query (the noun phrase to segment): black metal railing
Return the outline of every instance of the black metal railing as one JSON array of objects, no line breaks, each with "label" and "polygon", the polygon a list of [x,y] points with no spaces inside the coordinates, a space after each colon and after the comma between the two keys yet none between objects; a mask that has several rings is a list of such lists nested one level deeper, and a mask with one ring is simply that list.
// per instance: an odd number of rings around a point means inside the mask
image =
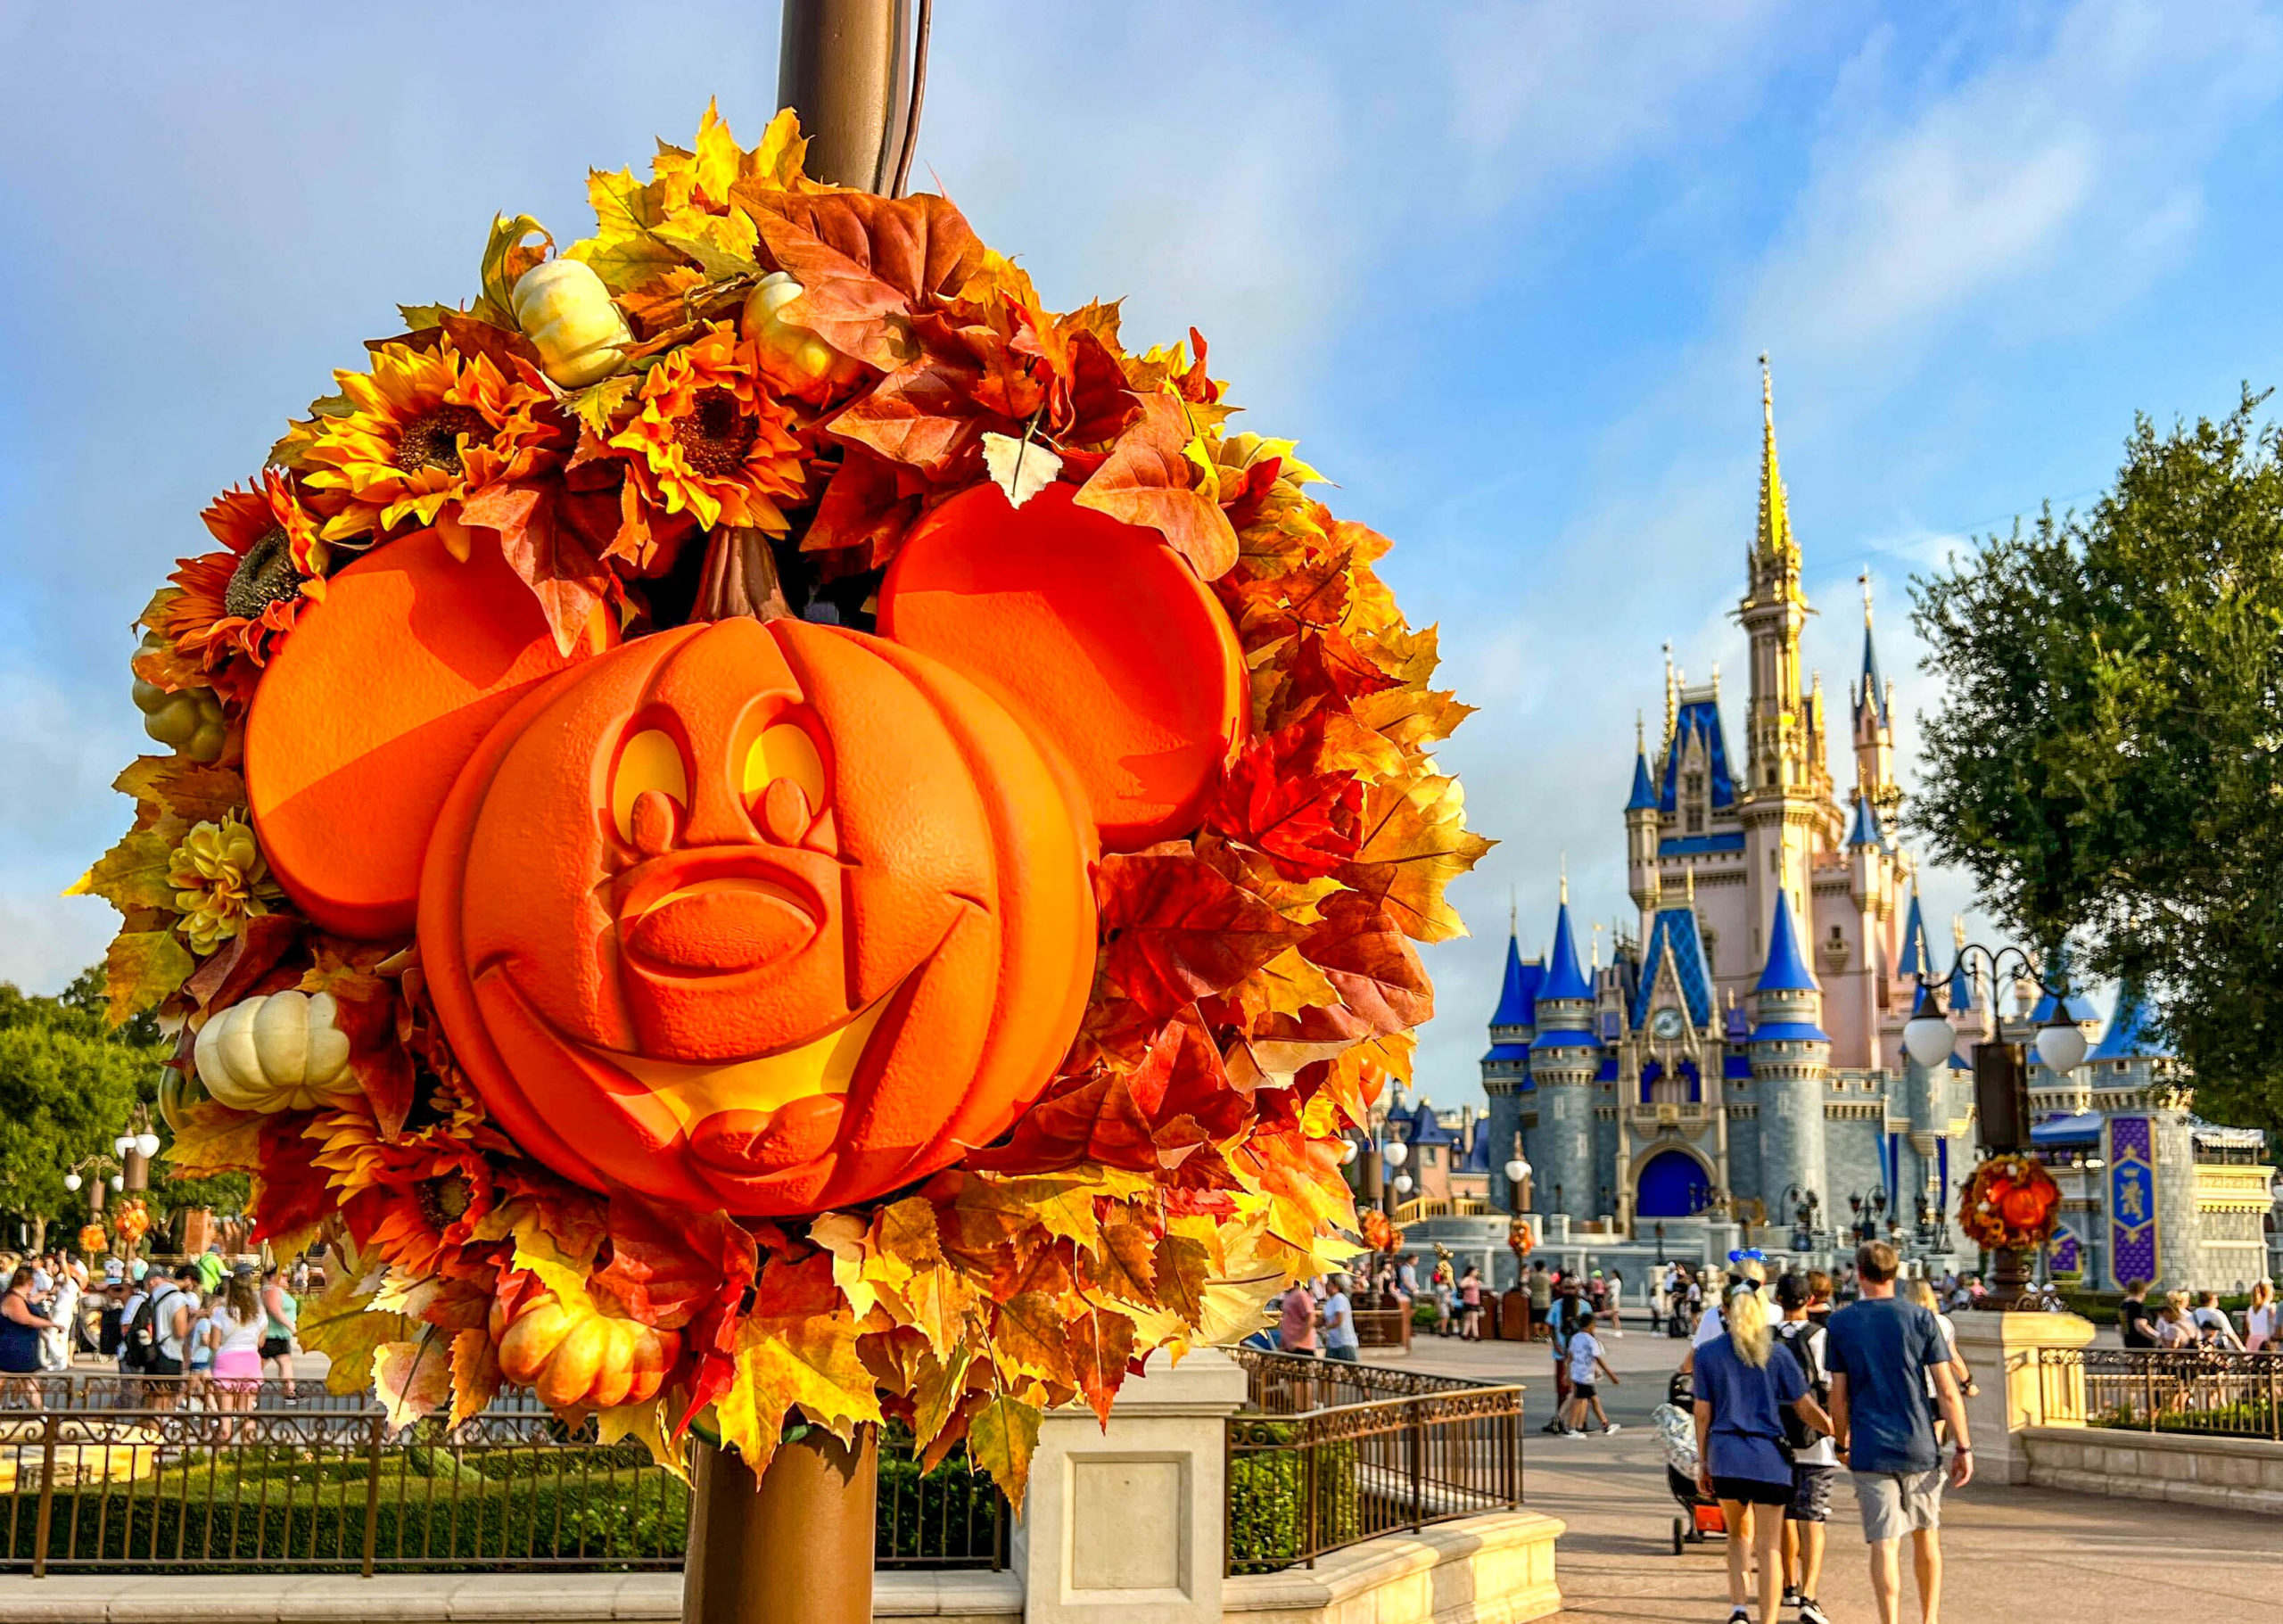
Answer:
[{"label": "black metal railing", "polygon": [[[76,1373],[0,1383],[0,1570],[41,1575],[51,1571],[319,1570],[677,1570],[687,1549],[690,1492],[633,1439],[604,1446],[591,1425],[571,1430],[527,1393],[509,1392],[456,1428],[434,1417],[393,1435],[369,1395],[331,1395],[319,1383],[265,1381],[243,1394],[191,1380]],[[1002,1496],[959,1454],[923,1472],[905,1433],[892,1427],[881,1442],[876,1563],[881,1567],[1004,1567],[1010,1521]]]},{"label": "black metal railing", "polygon": [[1232,1574],[1273,1571],[1386,1534],[1520,1505],[1523,1498],[1521,1385],[1497,1385],[1237,1348],[1248,1374],[1250,1406],[1228,1421],[1226,1430],[1226,1570]]},{"label": "black metal railing", "polygon": [[2042,1414],[2048,1422],[2166,1432],[2283,1440],[2283,1354],[2199,1349],[2155,1350],[2042,1348],[2038,1350],[2038,1379]]}]

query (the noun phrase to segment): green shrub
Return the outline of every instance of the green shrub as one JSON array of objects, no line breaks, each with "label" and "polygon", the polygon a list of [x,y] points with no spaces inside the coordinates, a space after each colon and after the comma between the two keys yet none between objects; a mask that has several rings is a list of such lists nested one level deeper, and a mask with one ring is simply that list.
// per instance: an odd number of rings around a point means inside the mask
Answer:
[{"label": "green shrub", "polygon": [[[1293,1447],[1249,1451],[1231,1456],[1227,1490],[1228,1551],[1232,1571],[1265,1572],[1289,1566],[1308,1554],[1307,1451]],[[1357,1455],[1353,1442],[1315,1447],[1315,1548],[1323,1550],[1353,1541],[1361,1536],[1362,1516],[1356,1470]],[[1261,1442],[1293,1437],[1296,1428],[1262,1426],[1253,1433]]]}]

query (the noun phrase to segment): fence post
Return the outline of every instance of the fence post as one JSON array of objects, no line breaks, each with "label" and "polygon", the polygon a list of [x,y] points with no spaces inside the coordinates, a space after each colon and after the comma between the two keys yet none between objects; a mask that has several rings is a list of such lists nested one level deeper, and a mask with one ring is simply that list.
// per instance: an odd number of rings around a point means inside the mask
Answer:
[{"label": "fence post", "polygon": [[362,1543],[361,1577],[374,1577],[377,1538],[377,1512],[380,1489],[382,1443],[386,1423],[384,1416],[368,1416],[367,1484]]},{"label": "fence post", "polygon": [[2271,1437],[2283,1441],[2283,1382],[2279,1382],[2279,1367],[2283,1365],[2283,1356],[2271,1356],[2267,1361],[2268,1414]]},{"label": "fence post", "polygon": [[2147,1420],[2147,1429],[2152,1432],[2157,1430],[2157,1404],[2155,1360],[2145,1356],[2141,1360],[2144,1377],[2144,1406]]},{"label": "fence post", "polygon": [[45,1577],[53,1521],[56,1447],[58,1440],[58,1417],[52,1409],[44,1416],[42,1484],[37,1515],[33,1573],[35,1579]]},{"label": "fence post", "polygon": [[1405,1402],[1405,1422],[1413,1532],[1417,1533],[1423,1525],[1423,1484],[1424,1420],[1420,1412],[1422,1405],[1431,1401],[1414,1398]]}]

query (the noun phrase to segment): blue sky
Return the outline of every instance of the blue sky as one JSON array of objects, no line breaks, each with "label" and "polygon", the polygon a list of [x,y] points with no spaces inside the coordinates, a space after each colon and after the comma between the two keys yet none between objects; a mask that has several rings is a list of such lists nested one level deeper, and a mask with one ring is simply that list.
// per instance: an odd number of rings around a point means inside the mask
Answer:
[{"label": "blue sky", "polygon": [[[1290,437],[1339,484],[1334,505],[1397,540],[1387,570],[1413,619],[1441,622],[1447,678],[1483,710],[1448,746],[1478,828],[1504,842],[1455,894],[1479,935],[1429,951],[1443,1013],[1424,1036],[1421,1081],[1439,1104],[1470,1101],[1513,887],[1529,941],[1549,929],[1560,853],[1588,917],[1624,911],[1621,820],[1635,711],[1660,706],[1663,640],[1694,678],[1716,660],[1740,680],[1742,641],[1728,622],[1754,514],[1760,350],[1773,353],[1783,460],[1816,603],[1808,653],[1837,696],[1858,658],[1857,571],[1877,580],[1884,664],[1900,680],[1905,760],[1926,690],[1903,619],[1903,584],[1970,532],[2103,487],[2133,417],[2216,413],[2279,373],[2283,14],[2259,4],[984,4],[941,6],[919,163],[1059,305],[1125,294],[1130,337],[1173,339],[1194,323],[1256,430]],[[686,142],[709,95],[751,140],[771,111],[777,25],[766,6],[56,6],[0,1],[0,977],[50,990],[102,952],[109,909],[57,895],[128,816],[106,784],[140,739],[126,693],[128,622],[176,556],[202,546],[198,507],[254,468],[281,427],[410,301],[468,297],[491,212],[533,212],[566,240],[585,231],[584,169],[644,161],[655,135]],[[1927,902],[1939,917],[1969,901],[1955,879],[1934,876]]]}]

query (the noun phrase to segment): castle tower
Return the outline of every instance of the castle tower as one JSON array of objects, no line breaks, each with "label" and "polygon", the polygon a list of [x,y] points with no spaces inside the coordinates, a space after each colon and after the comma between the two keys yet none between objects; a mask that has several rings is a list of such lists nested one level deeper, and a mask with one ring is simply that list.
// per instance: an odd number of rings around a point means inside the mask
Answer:
[{"label": "castle tower", "polygon": [[1521,959],[1517,937],[1510,919],[1510,940],[1501,997],[1489,1026],[1490,1046],[1481,1059],[1481,1079],[1488,1102],[1485,1128],[1490,1200],[1494,1206],[1512,1209],[1512,1192],[1504,1170],[1521,1140],[1526,1101],[1533,1093],[1529,1072],[1529,1044],[1536,1035],[1535,996],[1545,973],[1540,962]]},{"label": "castle tower", "polygon": [[1628,892],[1640,915],[1638,939],[1646,942],[1661,897],[1660,852],[1660,796],[1646,755],[1642,720],[1636,716],[1636,757],[1630,795],[1625,807],[1628,848]]},{"label": "castle tower", "polygon": [[1785,1191],[1792,1187],[1817,1195],[1826,1224],[1841,1194],[1830,1186],[1826,1150],[1825,1098],[1831,1044],[1820,1024],[1822,993],[1800,944],[1789,897],[1780,888],[1776,894],[1769,930],[1769,950],[1755,990],[1755,1024],[1750,1039],[1750,1059],[1758,1107],[1761,1182],[1772,1218],[1783,1223],[1793,1215],[1779,1210]]},{"label": "castle tower", "polygon": [[1807,900],[1811,894],[1811,869],[1819,826],[1827,820],[1828,771],[1824,762],[1820,707],[1802,688],[1799,637],[1809,608],[1801,586],[1801,550],[1793,532],[1777,457],[1772,414],[1772,385],[1763,354],[1763,463],[1757,534],[1748,557],[1748,590],[1735,612],[1750,639],[1750,688],[1746,711],[1746,773],[1741,802],[1751,918],[1768,918],[1768,898],[1774,890]]},{"label": "castle tower", "polygon": [[1591,1030],[1595,993],[1579,961],[1570,915],[1566,878],[1562,884],[1554,944],[1535,1002],[1537,1034],[1529,1047],[1529,1069],[1538,1109],[1538,1124],[1529,1138],[1537,1204],[1542,1212],[1593,1216],[1597,1187],[1593,1153],[1595,1086],[1600,1062],[1600,1045]]},{"label": "castle tower", "polygon": [[1864,636],[1862,667],[1859,680],[1850,687],[1857,799],[1869,801],[1883,828],[1890,826],[1900,799],[1900,789],[1894,780],[1892,713],[1892,683],[1882,681],[1873,633],[1873,600],[1868,570],[1859,577],[1863,589]]}]

